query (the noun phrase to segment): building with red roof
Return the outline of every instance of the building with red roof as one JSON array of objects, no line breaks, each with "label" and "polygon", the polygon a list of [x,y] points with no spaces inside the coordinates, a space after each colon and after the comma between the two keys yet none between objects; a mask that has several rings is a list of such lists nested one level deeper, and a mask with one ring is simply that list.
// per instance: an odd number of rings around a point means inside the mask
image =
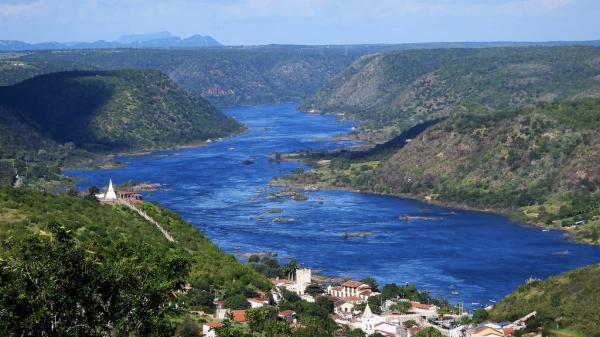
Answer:
[{"label": "building with red roof", "polygon": [[242,323],[247,321],[247,311],[245,310],[232,310],[231,312],[233,320],[237,322],[241,322]]}]

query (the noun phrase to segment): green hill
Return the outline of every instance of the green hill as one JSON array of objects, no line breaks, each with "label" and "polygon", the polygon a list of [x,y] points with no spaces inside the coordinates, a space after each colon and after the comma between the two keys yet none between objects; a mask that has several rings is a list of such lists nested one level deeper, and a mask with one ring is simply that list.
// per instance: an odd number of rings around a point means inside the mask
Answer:
[{"label": "green hill", "polygon": [[498,321],[505,320],[515,320],[533,311],[537,311],[537,317],[527,324],[533,328],[538,325],[545,327],[546,334],[554,332],[558,335],[571,336],[573,332],[592,337],[600,336],[600,291],[600,265],[594,265],[561,274],[542,281],[535,281],[521,287],[498,303],[491,312],[491,318]]},{"label": "green hill", "polygon": [[551,102],[575,98],[600,96],[600,48],[588,47],[527,47],[521,48],[454,49],[436,50],[418,50],[366,56],[357,61],[312,98],[302,103],[301,108],[323,112],[345,112],[352,117],[376,126],[391,125],[402,130],[426,120],[448,115],[453,112],[467,111],[474,106],[494,111],[509,109],[540,102]]},{"label": "green hill", "polygon": [[[71,320],[60,313],[58,329],[63,325],[73,326],[74,332],[87,327],[77,324],[77,319],[93,320],[92,327],[115,330],[123,328],[117,325],[105,327],[98,322],[107,319],[105,315],[118,316],[124,314],[126,324],[151,318],[159,312],[140,313],[140,316],[119,311],[140,304],[150,309],[153,301],[159,301],[155,292],[161,290],[162,296],[170,294],[173,285],[161,279],[163,263],[180,265],[183,269],[187,263],[191,267],[182,280],[193,285],[194,291],[181,299],[186,308],[191,304],[205,310],[211,310],[212,299],[217,292],[226,298],[255,293],[257,289],[268,289],[271,285],[267,279],[240,263],[232,256],[224,253],[207,239],[198,229],[183,220],[173,212],[151,203],[146,203],[141,207],[170,233],[176,242],[168,242],[155,226],[124,206],[110,206],[102,205],[88,197],[57,195],[32,190],[0,187],[0,281],[0,330],[5,335],[12,335],[4,329],[17,329],[9,326],[30,324],[40,329],[50,329],[45,323],[51,323],[57,316],[47,306],[73,303],[63,309],[72,314]],[[63,240],[55,230],[55,225],[62,227],[81,249],[82,257],[60,255],[69,253],[61,250],[50,249],[57,259],[65,259],[64,265],[51,267],[54,262],[47,260],[48,266],[28,265],[28,272],[21,272],[20,265],[32,257],[29,248],[40,245],[40,250]],[[85,255],[93,260],[93,265],[107,265],[109,274],[117,273],[114,287],[107,283],[102,275],[89,275],[69,274],[69,270],[78,268],[81,259],[86,260]],[[38,285],[25,277],[31,273],[37,273],[39,268],[39,278],[44,280],[44,285]],[[87,301],[103,301],[110,311],[105,312]],[[109,298],[91,298],[85,291],[106,293]],[[11,288],[13,277],[25,276],[18,288]],[[125,291],[141,296],[140,302],[133,297],[121,297]],[[76,309],[81,306],[84,311],[93,307],[92,318]],[[63,287],[72,292],[54,293],[58,290],[51,287],[55,283],[55,287]],[[52,274],[62,272],[63,281],[52,279]],[[129,273],[140,273],[141,280]],[[159,335],[154,333],[144,334],[139,332],[134,335]],[[78,335],[105,335],[83,333]],[[85,298],[78,303],[79,295]]]},{"label": "green hill", "polygon": [[78,146],[90,150],[121,150],[144,149],[185,144],[217,137],[227,136],[242,129],[240,125],[232,119],[228,118],[205,101],[195,97],[178,87],[169,78],[158,71],[150,70],[120,70],[116,71],[81,71],[63,72],[41,75],[8,87],[0,87],[0,105],[11,111],[23,121],[53,140],[61,143],[72,142]]}]

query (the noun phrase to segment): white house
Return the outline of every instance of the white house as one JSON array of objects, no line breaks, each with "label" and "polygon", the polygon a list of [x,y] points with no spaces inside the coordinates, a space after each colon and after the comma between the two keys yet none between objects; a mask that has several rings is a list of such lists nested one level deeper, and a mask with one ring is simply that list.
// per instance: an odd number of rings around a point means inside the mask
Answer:
[{"label": "white house", "polygon": [[269,300],[265,298],[248,298],[247,301],[250,304],[251,308],[259,308],[269,304]]},{"label": "white house", "polygon": [[327,294],[347,301],[358,302],[358,303],[366,301],[369,297],[374,296],[380,293],[373,292],[370,286],[367,284],[360,282],[350,280],[345,282],[339,286],[328,286],[327,290]]}]

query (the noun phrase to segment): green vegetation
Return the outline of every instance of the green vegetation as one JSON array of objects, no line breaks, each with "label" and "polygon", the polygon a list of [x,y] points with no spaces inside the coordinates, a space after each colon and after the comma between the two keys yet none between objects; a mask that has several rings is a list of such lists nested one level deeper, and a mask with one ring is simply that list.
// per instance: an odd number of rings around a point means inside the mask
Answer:
[{"label": "green vegetation", "polygon": [[518,108],[531,103],[561,101],[566,99],[599,96],[600,48],[588,47],[528,47],[524,48],[495,48],[473,49],[418,50],[368,56],[357,61],[312,98],[304,102],[300,107],[306,110],[312,109],[323,112],[344,112],[377,128],[392,125],[398,130],[404,130],[423,121],[456,113],[468,112],[473,106],[493,111]]},{"label": "green vegetation", "polygon": [[[189,265],[189,273],[176,279],[193,284],[193,291],[186,295],[181,294],[177,300],[196,309],[211,311],[214,296],[229,298],[268,289],[272,286],[267,279],[238,262],[233,256],[224,253],[199,232],[197,228],[187,223],[174,213],[155,204],[145,203],[142,208],[163,226],[177,242],[169,243],[155,227],[124,206],[105,206],[88,197],[57,195],[32,190],[0,187],[0,241],[7,244],[0,248],[1,261],[17,269],[30,258],[21,247],[32,237],[49,238],[51,243],[57,240],[51,229],[58,223],[73,239],[73,248],[55,247],[39,241],[40,252],[54,252],[49,257],[64,253],[66,260],[71,254],[86,256],[70,269],[55,269],[56,275],[80,269],[99,259],[109,261],[106,266],[98,266],[106,277],[103,282],[109,282],[113,274],[104,274],[104,268],[126,271],[134,267],[130,279],[135,290],[124,287],[123,294],[133,291],[137,294],[142,291],[154,291],[162,293],[171,276],[158,273],[154,278],[148,274],[161,268],[161,261]],[[90,290],[104,283],[88,283],[83,280],[75,286]],[[49,268],[54,264],[49,264],[39,273],[45,277],[52,277]],[[146,289],[145,280],[135,283],[135,279],[145,279],[149,287],[157,281],[162,287]],[[41,297],[35,288],[19,290]],[[65,301],[76,301],[76,292],[71,300],[67,295]],[[5,276],[20,279],[22,274]],[[8,315],[13,313],[0,310],[0,315]],[[72,277],[83,277],[88,274],[80,274]],[[118,281],[115,286],[122,284]]]},{"label": "green vegetation", "polygon": [[[13,59],[34,64],[45,62],[52,64],[81,64],[83,69],[91,66],[103,69],[117,69],[134,68],[157,69],[166,74],[179,85],[195,95],[204,97],[219,106],[243,105],[295,101],[308,97],[355,60],[360,55],[391,48],[384,46],[325,46],[321,47],[301,46],[266,46],[262,47],[236,47],[180,50],[168,49],[151,50],[147,49],[73,50],[57,52],[49,51],[38,51]],[[24,74],[16,79],[25,80]]]},{"label": "green vegetation", "polygon": [[216,137],[222,137],[241,130],[240,125],[233,120],[226,117],[204,100],[195,97],[177,87],[169,78],[158,71],[150,70],[118,70],[120,71],[61,72],[38,76],[9,87],[0,88],[0,103],[42,133],[61,143],[72,142],[80,147],[91,150],[120,150],[143,149],[184,144]]},{"label": "green vegetation", "polygon": [[5,336],[47,335],[52,336],[96,336],[119,335],[146,336],[172,336],[174,330],[167,317],[181,313],[171,303],[178,301],[174,293],[189,270],[189,261],[176,254],[156,254],[151,248],[148,255],[141,251],[151,247],[121,246],[118,251],[104,252],[96,250],[91,241],[78,246],[66,229],[55,224],[50,224],[47,232],[30,233],[22,240],[5,239],[1,248],[0,269],[0,332]]},{"label": "green vegetation", "polygon": [[597,295],[600,291],[600,265],[594,265],[561,274],[542,281],[535,281],[521,287],[497,304],[491,312],[491,318],[495,320],[512,319],[523,317],[533,311],[537,311],[536,317],[528,322],[528,331],[537,331],[538,327],[545,328],[545,334],[554,334],[561,335],[565,332],[570,332],[563,335],[575,336],[583,335],[593,337],[600,336],[600,299]]}]

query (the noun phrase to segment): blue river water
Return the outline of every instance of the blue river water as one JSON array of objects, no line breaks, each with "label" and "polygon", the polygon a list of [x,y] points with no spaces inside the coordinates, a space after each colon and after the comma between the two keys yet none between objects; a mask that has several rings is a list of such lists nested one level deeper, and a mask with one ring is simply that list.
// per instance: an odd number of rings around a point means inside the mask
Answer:
[{"label": "blue river water", "polygon": [[[544,232],[540,229],[522,226],[504,217],[493,214],[432,206],[418,201],[361,193],[328,190],[301,192],[309,196],[308,201],[280,200],[267,200],[268,193],[259,193],[260,189],[274,190],[267,185],[275,177],[303,165],[299,163],[278,163],[270,161],[268,155],[277,152],[290,152],[302,149],[332,149],[350,145],[351,141],[333,137],[349,132],[353,123],[337,121],[334,116],[317,116],[296,112],[294,104],[282,104],[224,109],[225,113],[246,124],[250,129],[243,135],[198,147],[116,158],[128,165],[122,168],[85,171],[70,170],[65,173],[82,178],[79,187],[83,189],[91,185],[106,186],[109,178],[118,184],[130,179],[161,184],[161,189],[144,194],[147,200],[156,201],[174,210],[197,227],[223,250],[234,254],[252,252],[276,252],[281,259],[295,258],[302,264],[329,276],[375,277],[380,284],[411,282],[437,296],[444,296],[454,302],[463,301],[468,307],[475,303],[485,304],[498,300],[531,277],[541,278],[600,261],[600,248],[571,243],[558,231]],[[371,231],[374,236],[344,239],[344,232]],[[295,222],[273,222],[274,217],[295,218]],[[402,220],[398,217],[403,214],[428,218]],[[267,209],[282,208],[283,214],[268,214]],[[242,164],[247,158],[255,162],[251,165]]]}]

